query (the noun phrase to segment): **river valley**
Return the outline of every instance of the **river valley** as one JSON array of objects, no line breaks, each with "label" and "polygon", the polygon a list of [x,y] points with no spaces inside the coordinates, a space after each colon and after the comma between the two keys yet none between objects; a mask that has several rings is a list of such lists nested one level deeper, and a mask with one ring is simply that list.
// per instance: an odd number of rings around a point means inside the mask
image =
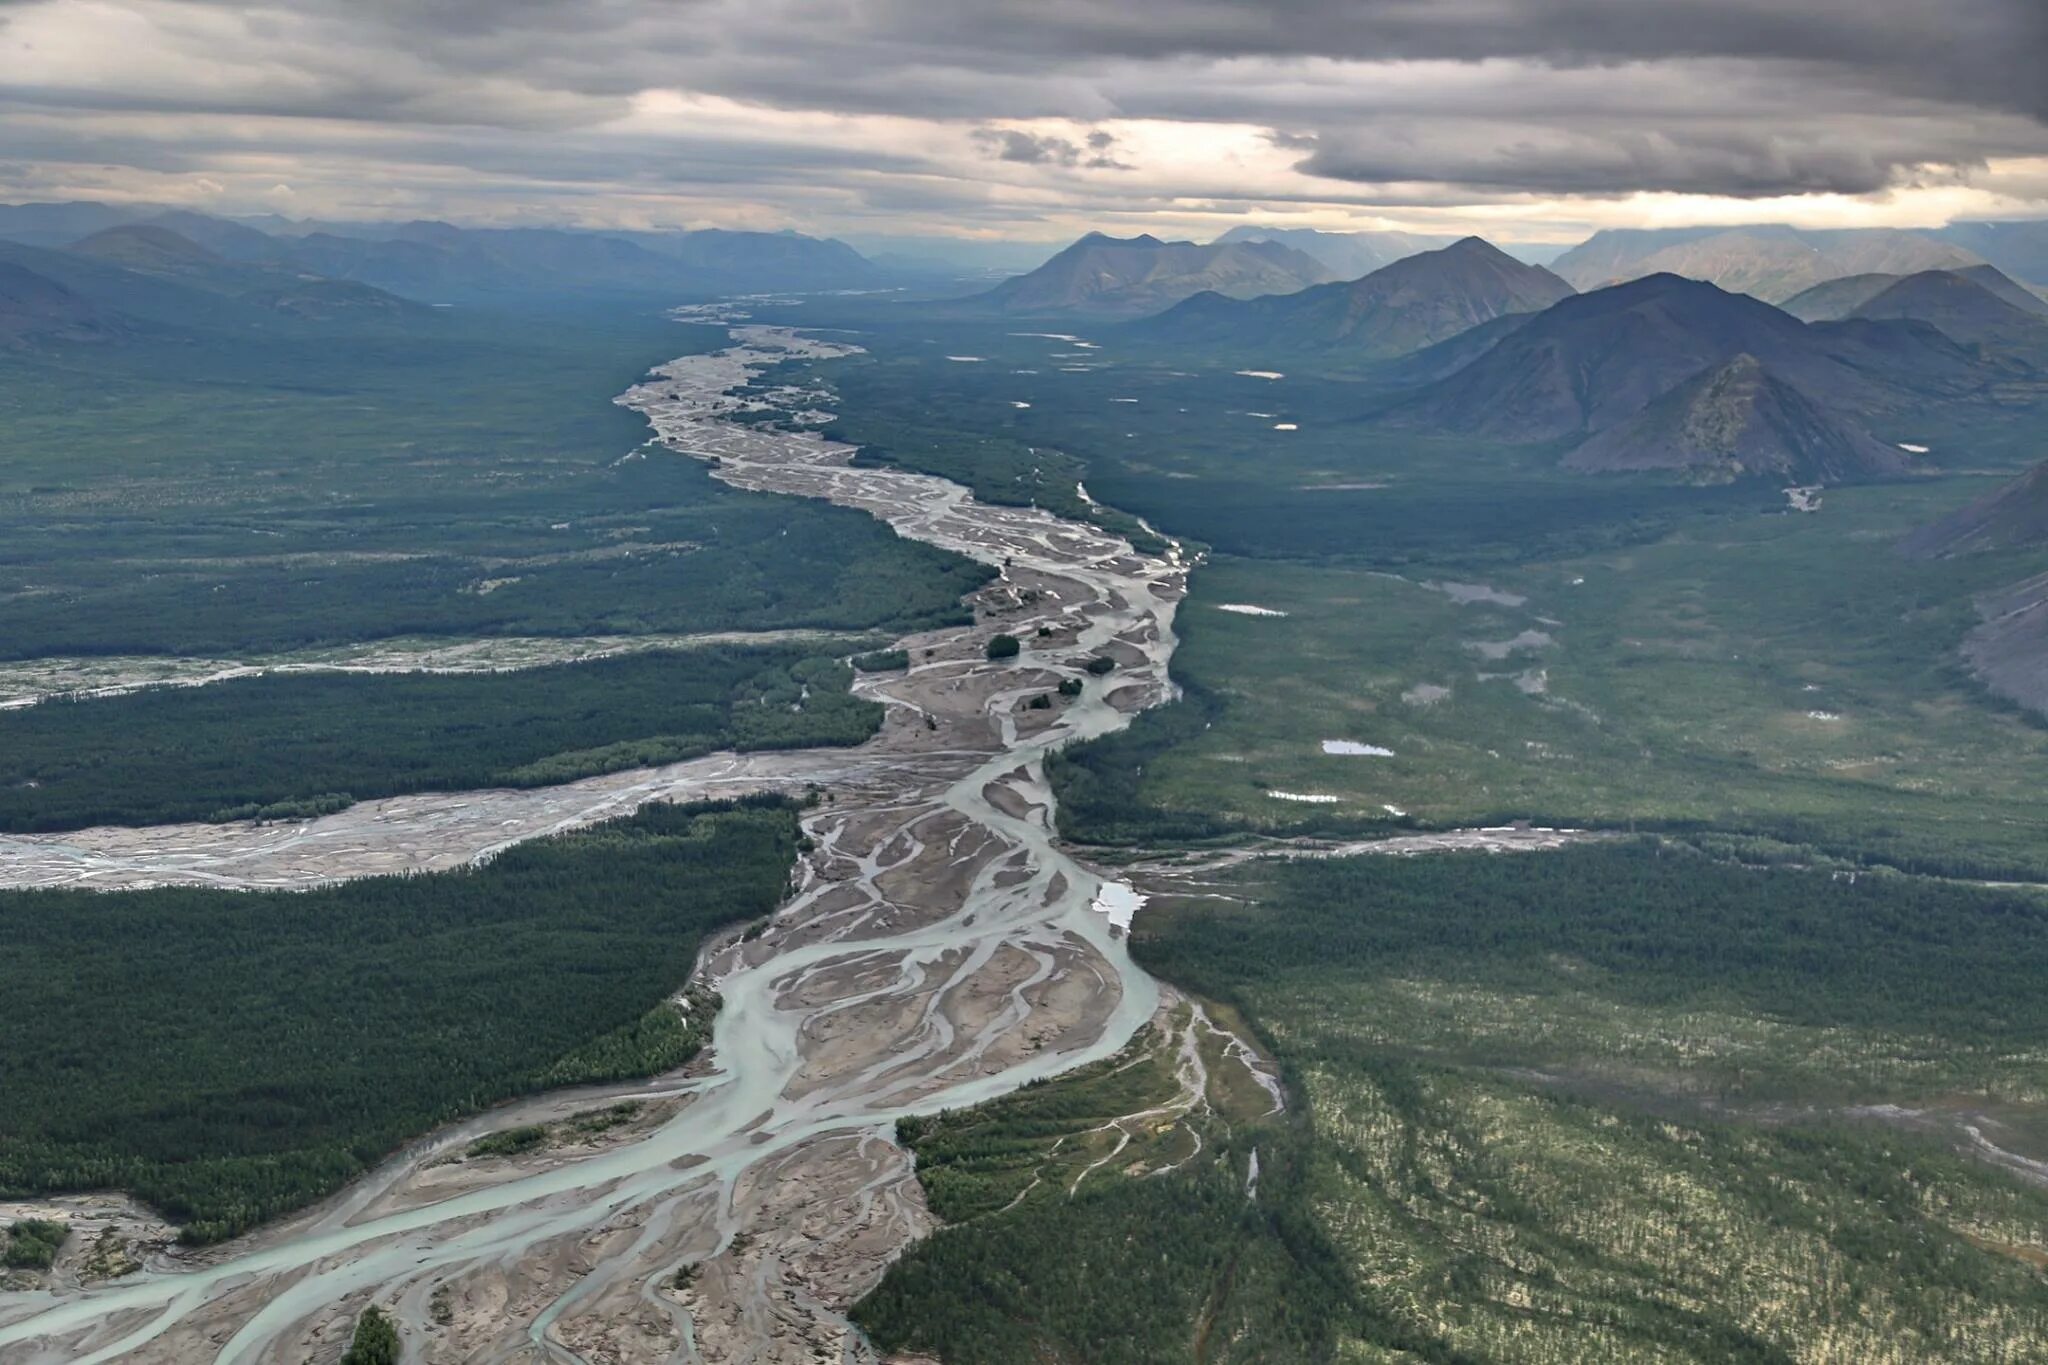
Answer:
[{"label": "river valley", "polygon": [[[619,400],[646,415],[668,451],[715,462],[717,477],[742,488],[829,500],[868,511],[903,533],[1004,568],[978,598],[978,625],[909,638],[910,670],[861,680],[860,690],[889,706],[882,734],[860,749],[708,758],[542,790],[434,794],[367,803],[308,823],[97,830],[0,840],[0,883],[136,886],[182,882],[265,889],[462,864],[518,841],[626,812],[645,801],[818,789],[793,893],[764,933],[718,946],[699,967],[725,1000],[709,1052],[686,1072],[641,1086],[527,1100],[419,1142],[341,1196],[291,1221],[206,1253],[153,1252],[143,1270],[111,1282],[0,1296],[0,1361],[294,1361],[336,1349],[365,1303],[386,1305],[407,1340],[409,1360],[858,1361],[869,1354],[840,1314],[929,1221],[906,1156],[890,1141],[894,1117],[976,1102],[1116,1052],[1160,1008],[1161,990],[1127,960],[1119,931],[1095,906],[1104,882],[1058,848],[1042,759],[1052,747],[1121,727],[1131,713],[1164,700],[1185,566],[1038,510],[984,505],[943,479],[850,466],[851,449],[810,434],[729,420],[751,403],[736,392],[778,359],[847,353],[789,330],[736,326],[731,350],[672,361]],[[546,1120],[623,1094],[642,1097],[648,1117],[598,1141],[497,1162],[450,1163],[478,1133]],[[1025,642],[1019,658],[990,664],[983,646],[998,629]],[[1026,705],[1070,677],[1082,694],[1056,709]],[[1085,668],[1099,654],[1118,663],[1105,678]]]}]

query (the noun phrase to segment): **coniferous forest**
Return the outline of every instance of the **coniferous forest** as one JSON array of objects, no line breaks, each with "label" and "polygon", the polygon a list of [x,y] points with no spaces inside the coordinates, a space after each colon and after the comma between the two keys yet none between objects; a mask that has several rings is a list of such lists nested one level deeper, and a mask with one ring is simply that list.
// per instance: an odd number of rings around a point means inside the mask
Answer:
[{"label": "coniferous forest", "polygon": [[858,744],[874,732],[883,708],[848,694],[852,670],[800,643],[648,652],[502,673],[275,674],[190,688],[158,688],[111,698],[53,701],[0,714],[0,830],[57,830],[94,825],[258,818],[297,818],[360,800],[415,791],[551,785],[609,771],[677,761],[723,748],[768,749]]},{"label": "coniferous forest", "polygon": [[531,1089],[639,1075],[679,1065],[702,1037],[663,1004],[686,980],[703,936],[721,926],[768,913],[783,895],[799,837],[794,807],[765,797],[726,805],[653,805],[630,817],[508,850],[486,865],[446,873],[367,879],[298,893],[166,888],[109,895],[70,891],[0,892],[0,998],[7,1000],[7,1043],[0,1064],[0,1198],[82,1189],[129,1189],[204,1242],[230,1236],[328,1193],[406,1140],[442,1122]]}]

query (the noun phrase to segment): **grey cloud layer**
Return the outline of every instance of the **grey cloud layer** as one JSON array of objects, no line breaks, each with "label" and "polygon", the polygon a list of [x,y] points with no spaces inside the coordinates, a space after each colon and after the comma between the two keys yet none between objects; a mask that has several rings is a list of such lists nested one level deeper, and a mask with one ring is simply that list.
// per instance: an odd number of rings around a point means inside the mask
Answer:
[{"label": "grey cloud layer", "polygon": [[[13,155],[161,165],[200,158],[207,131],[182,148],[170,134],[125,153],[94,125],[25,127],[22,110],[333,119],[364,126],[362,154],[378,155],[375,127],[448,130],[416,143],[465,170],[544,176],[587,155],[578,134],[620,118],[640,91],[673,87],[763,106],[967,122],[1160,118],[1263,126],[1341,199],[1443,201],[1448,186],[1478,200],[1504,194],[1606,196],[1647,189],[1736,196],[1870,192],[1932,175],[1966,174],[1993,158],[2048,155],[2048,0],[1436,0],[268,0],[106,0],[141,17],[164,51],[109,65],[104,81],[21,52],[0,92],[0,137]],[[795,146],[734,155],[679,145],[660,156],[666,177],[720,179],[729,160],[773,182],[793,169],[825,177],[914,172],[916,157],[900,147],[826,156]],[[1131,154],[1090,136],[986,125],[974,138],[986,160],[1053,173],[1126,170]],[[0,55],[14,41],[67,0],[0,0]]]}]

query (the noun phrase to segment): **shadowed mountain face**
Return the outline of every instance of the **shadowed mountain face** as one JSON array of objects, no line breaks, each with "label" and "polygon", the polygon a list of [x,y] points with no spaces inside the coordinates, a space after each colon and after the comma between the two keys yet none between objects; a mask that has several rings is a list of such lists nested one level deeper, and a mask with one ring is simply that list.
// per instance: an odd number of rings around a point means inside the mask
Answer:
[{"label": "shadowed mountain face", "polygon": [[196,274],[227,265],[224,258],[166,227],[152,224],[134,224],[113,227],[91,235],[73,244],[69,249],[77,253],[130,269],[159,274]]},{"label": "shadowed mountain face", "polygon": [[1901,544],[1901,552],[1916,558],[1939,558],[1979,551],[2034,548],[2048,543],[2048,463],[2041,464],[1990,494],[1909,535]]},{"label": "shadowed mountain face", "polygon": [[310,320],[345,314],[401,315],[420,306],[358,281],[322,278],[278,263],[242,263],[229,260],[159,223],[121,225],[89,236],[68,248],[70,253],[145,275],[181,282],[204,291]]},{"label": "shadowed mountain face", "polygon": [[[1904,319],[1926,322],[1953,339],[1965,343],[2020,347],[2048,346],[2048,304],[2037,310],[2013,301],[1962,272],[1928,271],[1901,278],[1855,308],[1851,316],[1875,320]],[[2024,296],[2014,285],[2011,291]]]},{"label": "shadowed mountain face", "polygon": [[1160,311],[1204,291],[1239,299],[1294,291],[1331,279],[1330,271],[1318,261],[1290,247],[1275,242],[1233,242],[1202,245],[1187,241],[1165,242],[1149,235],[1120,240],[1097,233],[1084,237],[1030,273],[1013,278],[968,302],[1000,312],[1020,315],[1079,313],[1106,316],[1138,317]]},{"label": "shadowed mountain face", "polygon": [[1353,282],[1321,285],[1283,296],[1238,301],[1213,294],[1199,295],[1139,327],[1142,335],[1165,342],[1237,345],[1281,350],[1342,349],[1378,359],[1413,353],[1506,315],[1537,312],[1573,294],[1571,287],[1548,270],[1520,263],[1478,237],[1469,237],[1439,250],[1408,257]]},{"label": "shadowed mountain face", "polygon": [[1922,323],[1863,320],[1811,326],[1765,303],[1697,281],[1661,275],[1564,300],[1517,329],[1476,360],[1386,414],[1392,422],[1526,443],[1600,432],[1635,415],[1693,377],[1746,354],[1825,409],[1861,418],[1913,407],[1930,396],[1953,397],[1975,392],[1987,381],[1976,357]]},{"label": "shadowed mountain face", "polygon": [[1728,229],[1603,230],[1553,263],[1556,273],[1586,291],[1664,272],[1704,281],[1771,302],[1785,300],[1826,281],[1852,275],[1872,273],[1904,274],[1981,264],[1983,259],[1965,246],[1922,233],[1891,229],[1807,231],[1776,225]]},{"label": "shadowed mountain face", "polygon": [[1678,470],[1701,482],[1723,482],[1760,476],[1788,484],[1831,484],[1904,472],[1908,465],[1901,451],[1876,439],[1850,418],[1828,410],[1776,376],[1754,357],[1745,353],[1680,385],[1633,417],[1595,435],[1566,457],[1565,467],[1591,472],[1638,470]]},{"label": "shadowed mountain face", "polygon": [[[1980,597],[1976,604],[1981,623],[1966,637],[1960,653],[1972,670],[1993,694],[2048,716],[2048,574],[2037,575]],[[1901,553],[1913,558],[1934,559],[1984,552],[2033,550],[2048,545],[2048,463],[2040,464],[1992,493],[1907,536],[1898,546]]]},{"label": "shadowed mountain face", "polygon": [[17,264],[0,259],[0,350],[29,350],[46,344],[67,342],[92,343],[107,341],[118,335],[118,327],[102,311],[60,283]]}]

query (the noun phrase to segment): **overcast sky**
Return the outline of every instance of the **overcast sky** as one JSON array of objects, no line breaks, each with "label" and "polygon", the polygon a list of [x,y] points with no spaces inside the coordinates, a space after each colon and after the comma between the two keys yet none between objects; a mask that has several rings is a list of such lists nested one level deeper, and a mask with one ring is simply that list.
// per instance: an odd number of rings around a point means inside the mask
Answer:
[{"label": "overcast sky", "polygon": [[230,213],[633,226],[723,226],[1057,240],[1090,228],[1209,237],[1237,223],[1476,230],[1505,239],[1565,240],[1595,227],[1779,220],[1811,225],[1934,224],[1960,217],[2048,215],[2048,0],[719,0],[0,0],[0,199],[141,199]]}]

